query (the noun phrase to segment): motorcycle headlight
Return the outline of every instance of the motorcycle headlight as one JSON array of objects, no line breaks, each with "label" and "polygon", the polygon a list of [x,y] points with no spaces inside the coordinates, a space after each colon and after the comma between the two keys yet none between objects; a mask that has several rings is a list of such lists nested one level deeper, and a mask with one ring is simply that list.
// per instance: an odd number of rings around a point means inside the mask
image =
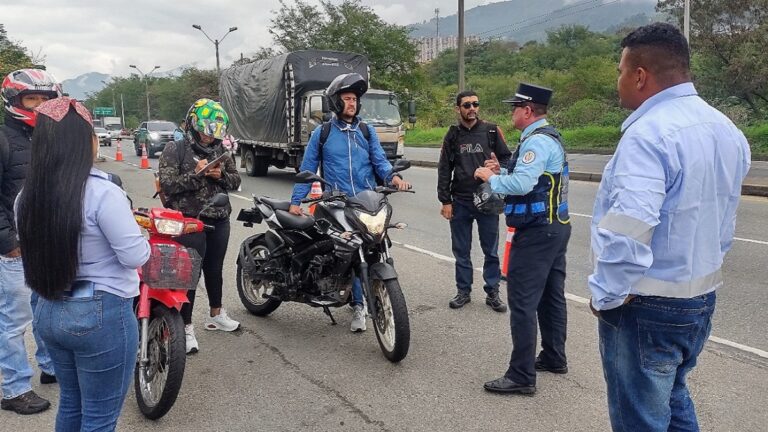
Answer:
[{"label": "motorcycle headlight", "polygon": [[149,135],[151,139],[156,140],[160,138],[160,137],[159,133],[155,132],[151,132]]},{"label": "motorcycle headlight", "polygon": [[360,222],[364,225],[370,234],[375,235],[379,235],[384,232],[388,214],[388,207],[385,206],[378,212],[374,216],[360,211],[355,210],[355,213]]},{"label": "motorcycle headlight", "polygon": [[155,226],[157,230],[160,234],[175,236],[181,235],[184,231],[185,222],[165,219],[155,219]]}]

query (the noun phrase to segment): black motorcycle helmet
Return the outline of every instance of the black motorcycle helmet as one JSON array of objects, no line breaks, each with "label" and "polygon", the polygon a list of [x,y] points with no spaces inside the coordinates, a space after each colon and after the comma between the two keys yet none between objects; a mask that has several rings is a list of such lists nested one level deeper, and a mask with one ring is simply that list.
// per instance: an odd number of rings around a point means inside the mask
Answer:
[{"label": "black motorcycle helmet", "polygon": [[337,116],[341,115],[344,109],[344,103],[340,97],[341,93],[352,92],[358,97],[357,109],[355,115],[359,114],[361,105],[360,98],[368,91],[368,85],[366,81],[360,74],[354,73],[348,73],[336,77],[329,85],[325,91],[325,94],[328,100],[329,107]]},{"label": "black motorcycle helmet", "polygon": [[481,183],[473,194],[473,201],[476,208],[483,214],[500,214],[504,211],[505,203],[503,195],[493,192],[490,183]]}]

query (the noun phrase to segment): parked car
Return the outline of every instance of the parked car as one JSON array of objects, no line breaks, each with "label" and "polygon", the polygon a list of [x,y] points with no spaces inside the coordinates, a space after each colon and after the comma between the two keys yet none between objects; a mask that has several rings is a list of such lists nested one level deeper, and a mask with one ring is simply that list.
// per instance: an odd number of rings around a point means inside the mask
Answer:
[{"label": "parked car", "polygon": [[155,121],[149,121],[141,123],[135,135],[134,144],[137,156],[141,156],[142,152],[142,145],[146,146],[147,153],[148,157],[154,157],[158,151],[160,153],[168,142],[174,141],[174,132],[177,128],[176,124],[170,121],[157,120]]},{"label": "parked car", "polygon": [[94,127],[94,131],[96,134],[99,141],[100,145],[105,146],[111,146],[111,137],[110,133],[107,129],[100,127]]}]

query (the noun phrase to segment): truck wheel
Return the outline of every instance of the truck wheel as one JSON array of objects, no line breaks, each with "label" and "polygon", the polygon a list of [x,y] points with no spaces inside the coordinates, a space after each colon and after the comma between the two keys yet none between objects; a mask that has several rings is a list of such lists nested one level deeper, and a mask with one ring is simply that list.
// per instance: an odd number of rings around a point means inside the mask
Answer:
[{"label": "truck wheel", "polygon": [[246,173],[250,176],[261,177],[267,175],[270,159],[268,156],[257,156],[254,150],[250,150],[245,153],[245,159]]},{"label": "truck wheel", "polygon": [[243,156],[246,174],[249,176],[256,176],[255,169],[255,155],[253,150],[244,150]]}]

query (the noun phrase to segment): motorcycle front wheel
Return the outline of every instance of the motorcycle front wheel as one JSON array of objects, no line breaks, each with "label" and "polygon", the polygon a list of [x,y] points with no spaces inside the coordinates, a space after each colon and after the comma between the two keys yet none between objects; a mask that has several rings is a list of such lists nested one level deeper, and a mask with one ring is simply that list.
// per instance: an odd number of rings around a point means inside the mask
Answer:
[{"label": "motorcycle front wheel", "polygon": [[[237,275],[236,280],[238,293],[242,303],[249,312],[257,316],[267,316],[281,305],[281,301],[273,298],[265,298],[264,295],[271,295],[273,290],[270,282],[261,280],[253,280],[244,269],[239,259],[237,260]],[[256,265],[262,265],[268,261],[270,253],[263,239],[259,239],[253,248],[252,252],[254,261]]]},{"label": "motorcycle front wheel", "polygon": [[148,328],[147,346],[149,363],[143,371],[137,363],[134,373],[134,385],[136,398],[140,410],[145,417],[153,420],[164,416],[171,408],[175,402],[181,387],[185,367],[186,355],[186,345],[183,321],[178,311],[158,304],[153,306]]},{"label": "motorcycle front wheel", "polygon": [[410,327],[408,313],[405,299],[397,278],[384,281],[375,279],[370,282],[375,303],[372,308],[372,320],[374,324],[375,333],[381,349],[385,357],[393,363],[403,360],[407,355],[410,343]]}]

